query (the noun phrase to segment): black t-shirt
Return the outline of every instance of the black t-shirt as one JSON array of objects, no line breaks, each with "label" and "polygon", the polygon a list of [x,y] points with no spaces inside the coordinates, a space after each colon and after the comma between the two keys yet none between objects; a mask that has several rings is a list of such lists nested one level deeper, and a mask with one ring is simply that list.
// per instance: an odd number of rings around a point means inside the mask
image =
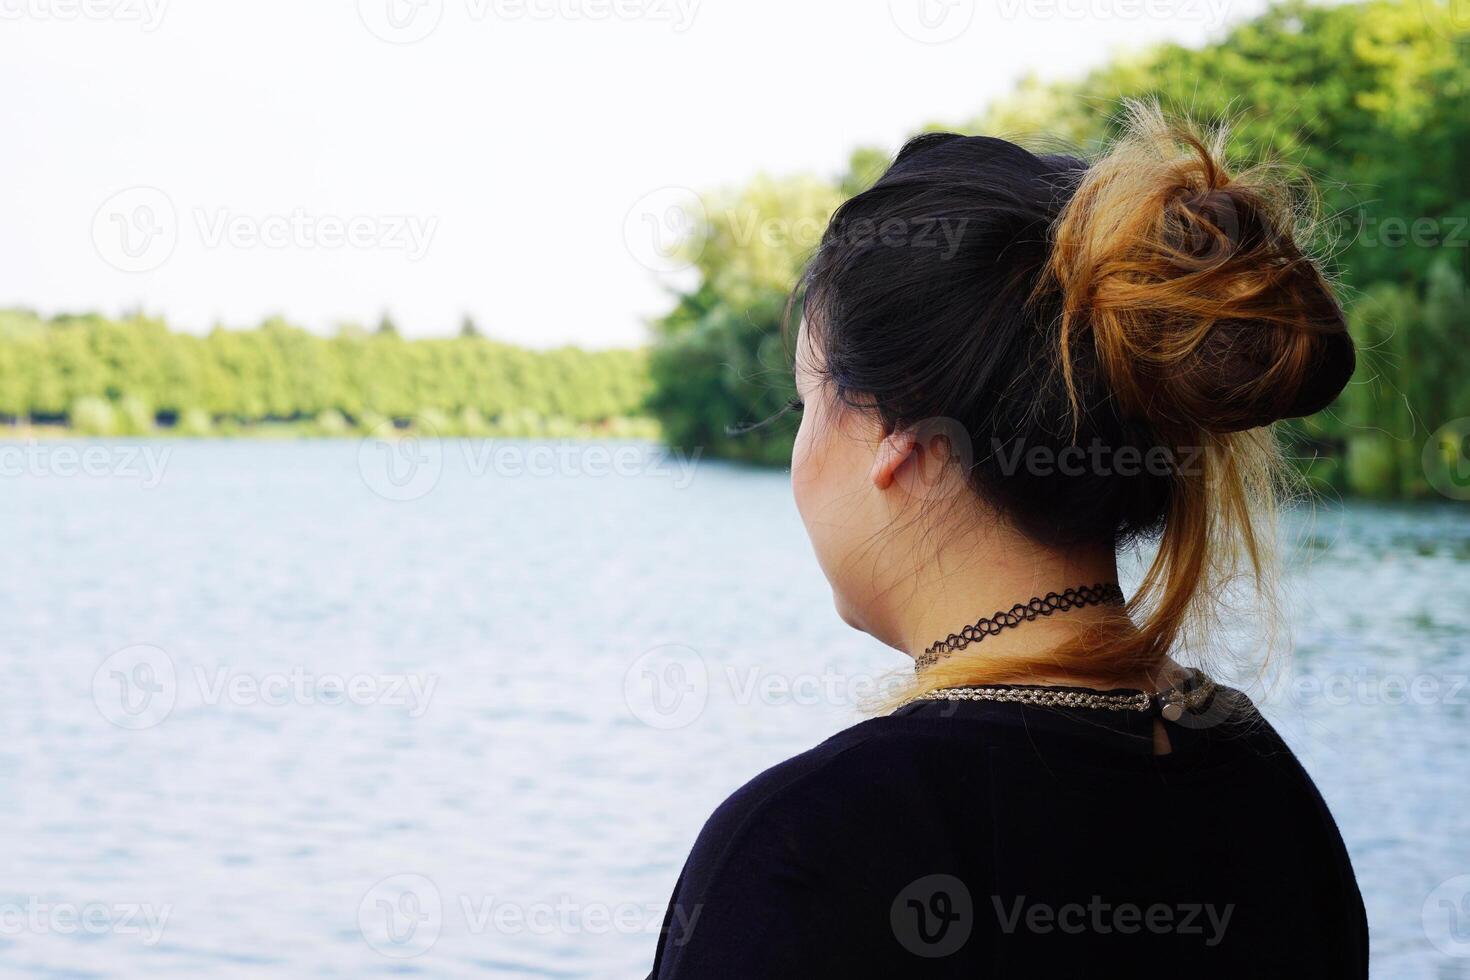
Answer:
[{"label": "black t-shirt", "polygon": [[678,880],[651,974],[663,980],[698,978],[929,977],[1031,978],[1120,976],[1350,978],[1367,976],[1368,939],[1365,912],[1346,850],[1323,799],[1292,753],[1241,693],[1221,688],[1199,711],[1165,724],[1172,751],[1155,755],[1152,727],[1158,712],[1039,707],[1014,703],[923,701],[856,726],[756,777],[722,804],[705,825]]}]

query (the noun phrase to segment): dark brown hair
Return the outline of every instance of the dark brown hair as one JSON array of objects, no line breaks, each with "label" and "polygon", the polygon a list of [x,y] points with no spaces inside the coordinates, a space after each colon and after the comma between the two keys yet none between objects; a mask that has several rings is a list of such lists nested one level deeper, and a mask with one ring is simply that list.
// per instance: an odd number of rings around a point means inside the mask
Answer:
[{"label": "dark brown hair", "polygon": [[[1158,538],[1158,552],[1128,610],[1137,628],[1100,645],[1094,637],[1049,657],[1085,656],[1094,676],[1123,675],[1158,665],[1243,562],[1260,582],[1267,560],[1255,520],[1277,490],[1273,421],[1315,413],[1331,402],[1353,373],[1354,355],[1341,310],[1320,270],[1298,243],[1298,199],[1268,170],[1231,174],[1224,161],[1225,135],[1171,122],[1154,106],[1133,104],[1124,132],[1097,161],[1033,153],[1005,140],[931,133],[910,141],[878,182],[837,209],[802,282],[807,330],[835,398],[877,415],[889,431],[942,418],[962,430],[974,450],[967,476],[975,491],[1032,538],[1052,546],[1111,545]],[[1053,452],[1096,446],[1112,455],[1166,451],[1168,469],[1086,466],[1077,471],[1039,473],[1005,464],[1008,446]],[[925,686],[982,680],[983,662],[959,658],[926,671]]]}]

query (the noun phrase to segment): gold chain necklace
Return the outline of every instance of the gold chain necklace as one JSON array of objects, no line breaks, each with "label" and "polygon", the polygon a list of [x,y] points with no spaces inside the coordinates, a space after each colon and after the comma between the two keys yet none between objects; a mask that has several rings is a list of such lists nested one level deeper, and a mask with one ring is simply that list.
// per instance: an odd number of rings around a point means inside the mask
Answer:
[{"label": "gold chain necklace", "polygon": [[1034,706],[1080,708],[1098,710],[1148,712],[1158,703],[1162,717],[1170,721],[1178,721],[1186,711],[1195,712],[1216,692],[1217,685],[1200,671],[1191,670],[1187,679],[1179,685],[1155,694],[1140,690],[1117,694],[1107,694],[1078,689],[986,686],[942,688],[919,695],[904,702],[904,706],[923,700],[938,701],[983,701],[1017,703]]}]

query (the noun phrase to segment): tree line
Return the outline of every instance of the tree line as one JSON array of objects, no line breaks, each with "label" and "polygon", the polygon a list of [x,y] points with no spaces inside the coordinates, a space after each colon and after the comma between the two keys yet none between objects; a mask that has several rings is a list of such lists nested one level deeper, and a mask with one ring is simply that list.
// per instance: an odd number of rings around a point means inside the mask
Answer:
[{"label": "tree line", "polygon": [[63,425],[91,434],[143,433],[158,430],[192,434],[229,434],[284,426],[331,435],[388,421],[453,434],[557,435],[578,433],[649,434],[649,425],[638,425],[649,388],[646,350],[588,351],[573,347],[537,351],[487,339],[468,327],[455,338],[404,339],[389,321],[376,332],[346,327],[328,338],[273,318],[252,329],[215,329],[203,336],[171,331],[162,321],[141,315],[116,319],[95,315],[42,318],[25,310],[0,311],[0,421]]}]

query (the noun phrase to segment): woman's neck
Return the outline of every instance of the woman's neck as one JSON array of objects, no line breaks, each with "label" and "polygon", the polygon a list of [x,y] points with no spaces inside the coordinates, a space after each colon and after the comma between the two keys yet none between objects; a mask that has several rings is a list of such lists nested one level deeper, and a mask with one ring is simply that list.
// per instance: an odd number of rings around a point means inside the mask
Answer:
[{"label": "woman's neck", "polygon": [[[1053,592],[1117,581],[1117,559],[1111,548],[1050,549],[1010,529],[991,527],[967,536],[952,538],[947,547],[905,577],[906,585],[890,591],[891,602],[885,639],[917,660],[929,647],[979,621]],[[1084,605],[1038,617],[992,634],[947,657],[983,657],[992,662],[1024,658],[1034,663],[1037,656],[1064,647],[1089,631],[1126,629],[1116,605]],[[1087,686],[1157,687],[1159,678],[1142,676],[1120,679],[1058,662],[1045,672],[1031,667],[1006,682]]]}]

